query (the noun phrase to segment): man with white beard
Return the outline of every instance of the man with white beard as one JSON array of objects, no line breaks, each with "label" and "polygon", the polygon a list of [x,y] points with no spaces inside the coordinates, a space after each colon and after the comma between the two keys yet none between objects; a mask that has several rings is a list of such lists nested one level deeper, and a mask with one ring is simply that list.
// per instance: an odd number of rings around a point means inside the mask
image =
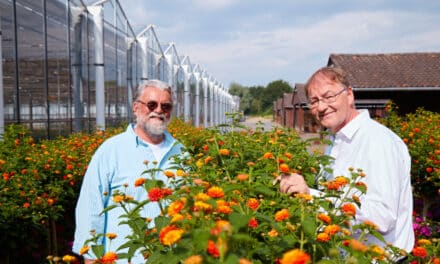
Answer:
[{"label": "man with white beard", "polygon": [[[138,201],[143,201],[149,197],[144,187],[135,187],[135,182],[145,170],[156,168],[166,171],[172,164],[172,157],[176,155],[183,155],[183,145],[170,135],[167,130],[173,106],[171,87],[159,80],[148,80],[139,85],[133,102],[132,109],[136,118],[136,123],[128,125],[126,131],[107,140],[97,149],[90,162],[86,173],[84,177],[76,209],[76,223],[75,236],[72,251],[79,254],[84,245],[85,241],[91,238],[91,229],[98,234],[114,233],[118,236],[110,241],[105,235],[98,242],[105,246],[105,252],[116,252],[119,246],[126,242],[125,238],[131,231],[127,225],[119,225],[123,219],[119,218],[124,212],[119,208],[113,209],[101,214],[105,208],[114,205],[112,194],[116,191],[122,192]],[[160,209],[157,203],[147,203],[142,213],[145,218],[153,219],[160,214]],[[97,259],[90,250],[85,256],[85,263],[92,263]],[[139,254],[132,259],[130,263],[145,263],[143,256]],[[167,184],[167,177],[161,173],[155,174],[155,180],[161,180]],[[122,259],[118,263],[127,263],[127,259]],[[151,175],[141,175],[147,178]]]}]

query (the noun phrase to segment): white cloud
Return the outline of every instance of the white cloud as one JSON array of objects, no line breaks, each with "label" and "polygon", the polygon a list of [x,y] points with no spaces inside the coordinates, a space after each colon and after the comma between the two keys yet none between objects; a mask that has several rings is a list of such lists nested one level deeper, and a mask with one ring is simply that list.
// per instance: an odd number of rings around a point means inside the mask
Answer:
[{"label": "white cloud", "polygon": [[190,6],[192,4],[197,8],[206,10],[210,10],[228,7],[236,3],[238,1],[234,0],[192,0],[190,4],[189,2]]}]

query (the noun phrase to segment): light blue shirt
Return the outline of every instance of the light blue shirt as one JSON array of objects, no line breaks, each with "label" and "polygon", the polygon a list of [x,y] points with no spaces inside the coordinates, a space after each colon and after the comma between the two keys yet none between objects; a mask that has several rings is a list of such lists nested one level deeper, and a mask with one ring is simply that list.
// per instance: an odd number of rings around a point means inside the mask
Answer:
[{"label": "light blue shirt", "polygon": [[[135,180],[141,177],[150,177],[141,173],[146,170],[154,167],[166,170],[174,163],[170,157],[182,153],[183,145],[178,142],[166,131],[163,147],[165,155],[154,166],[155,157],[150,147],[137,136],[134,131],[134,125],[129,125],[126,131],[107,140],[96,150],[90,162],[86,173],[84,177],[76,209],[76,225],[75,236],[72,251],[78,253],[86,240],[91,238],[90,231],[95,230],[97,234],[116,233],[118,237],[110,242],[104,237],[102,242],[105,246],[106,251],[116,251],[119,246],[126,242],[125,238],[131,231],[127,225],[118,225],[121,220],[119,216],[124,212],[119,208],[110,210],[104,214],[100,215],[105,208],[113,204],[112,194],[115,190],[119,190],[127,195],[132,196],[135,200],[140,201],[147,199],[148,194],[143,187],[134,187]],[[153,219],[161,213],[157,203],[150,203],[144,206],[143,216]],[[161,173],[156,175],[156,180],[162,180],[167,184],[167,177]],[[145,263],[143,257],[139,255],[131,263]],[[96,257],[85,254],[86,258],[94,259]],[[117,263],[128,263],[126,259]]]}]

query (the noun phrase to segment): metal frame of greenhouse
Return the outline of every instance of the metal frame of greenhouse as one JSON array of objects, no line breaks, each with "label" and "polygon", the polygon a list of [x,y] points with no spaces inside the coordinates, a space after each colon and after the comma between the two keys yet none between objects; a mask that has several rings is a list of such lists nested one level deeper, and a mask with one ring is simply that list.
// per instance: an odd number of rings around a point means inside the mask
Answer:
[{"label": "metal frame of greenhouse", "polygon": [[189,57],[178,54],[175,43],[169,42],[165,44],[160,41],[153,26],[146,26],[140,33],[135,33],[118,0],[87,1],[83,0],[0,0],[1,31],[0,52],[0,134],[3,134],[5,127],[10,124],[20,124],[29,128],[33,134],[48,138],[79,131],[90,131],[129,122],[133,119],[131,107],[134,90],[144,79],[159,79],[165,81],[173,88],[175,105],[173,115],[197,126],[209,127],[230,121],[224,113],[238,111],[237,99],[228,93],[225,86],[198,64],[192,64]]}]

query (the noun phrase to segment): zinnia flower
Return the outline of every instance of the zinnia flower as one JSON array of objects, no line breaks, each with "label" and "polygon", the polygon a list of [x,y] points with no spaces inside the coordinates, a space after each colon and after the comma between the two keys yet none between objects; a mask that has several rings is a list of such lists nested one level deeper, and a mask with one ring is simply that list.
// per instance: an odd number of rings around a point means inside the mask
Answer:
[{"label": "zinnia flower", "polygon": [[183,230],[172,225],[171,226],[167,226],[162,229],[159,234],[159,238],[162,244],[168,246],[170,246],[178,242],[184,232]]},{"label": "zinnia flower", "polygon": [[220,255],[219,249],[217,247],[214,241],[210,240],[208,240],[207,250],[208,254],[212,255],[213,257],[218,258]]},{"label": "zinnia flower", "polygon": [[282,164],[280,164],[279,168],[280,172],[285,173],[289,173],[290,169],[288,165],[284,163]]},{"label": "zinnia flower", "polygon": [[219,152],[222,156],[228,156],[230,154],[230,150],[226,149],[220,149]]},{"label": "zinnia flower", "polygon": [[248,227],[253,228],[257,228],[258,226],[258,222],[255,218],[251,218],[248,223]]},{"label": "zinnia flower", "polygon": [[299,249],[293,249],[283,254],[283,256],[281,260],[280,261],[281,264],[304,264],[309,263],[311,259],[309,255]]},{"label": "zinnia flower", "polygon": [[342,208],[341,209],[344,214],[350,216],[354,216],[356,213],[356,207],[351,203],[345,203],[346,204],[342,205]]},{"label": "zinnia flower", "polygon": [[154,202],[157,201],[161,200],[163,197],[163,192],[160,188],[156,187],[152,187],[148,192],[149,200]]},{"label": "zinnia flower", "polygon": [[413,248],[412,255],[416,256],[417,257],[423,258],[427,256],[428,252],[427,251],[424,247],[418,246]]},{"label": "zinnia flower", "polygon": [[175,177],[175,176],[174,172],[167,170],[166,170],[163,172],[166,177],[171,178]]},{"label": "zinnia flower", "polygon": [[178,200],[171,203],[167,210],[169,216],[173,216],[174,215],[180,213],[180,211],[184,208],[185,202],[181,199],[182,200]]},{"label": "zinnia flower", "polygon": [[203,259],[202,256],[198,255],[194,255],[189,257],[184,261],[184,264],[202,264]]},{"label": "zinnia flower", "polygon": [[105,253],[101,260],[102,263],[107,264],[111,264],[115,262],[118,258],[118,255],[114,252],[109,252]]},{"label": "zinnia flower", "polygon": [[255,198],[249,198],[247,204],[248,207],[255,211],[256,210],[258,209],[259,205],[259,201]]},{"label": "zinnia flower", "polygon": [[145,178],[140,178],[136,179],[135,183],[135,187],[137,187],[142,186],[145,182]]},{"label": "zinnia flower", "polygon": [[283,209],[275,213],[275,220],[278,222],[280,222],[289,218],[290,216],[290,215],[287,209]]},{"label": "zinnia flower", "polygon": [[207,194],[212,198],[220,198],[224,197],[224,193],[222,188],[214,186],[212,187],[207,190]]},{"label": "zinnia flower", "polygon": [[340,231],[340,227],[337,225],[329,225],[324,228],[324,232],[330,235],[333,235],[339,232]]},{"label": "zinnia flower", "polygon": [[327,224],[330,224],[331,223],[331,219],[330,216],[326,215],[328,214],[321,213],[319,214],[318,214],[317,218]]},{"label": "zinnia flower", "polygon": [[319,233],[317,236],[316,240],[319,242],[328,242],[330,240],[330,236],[326,233]]}]

